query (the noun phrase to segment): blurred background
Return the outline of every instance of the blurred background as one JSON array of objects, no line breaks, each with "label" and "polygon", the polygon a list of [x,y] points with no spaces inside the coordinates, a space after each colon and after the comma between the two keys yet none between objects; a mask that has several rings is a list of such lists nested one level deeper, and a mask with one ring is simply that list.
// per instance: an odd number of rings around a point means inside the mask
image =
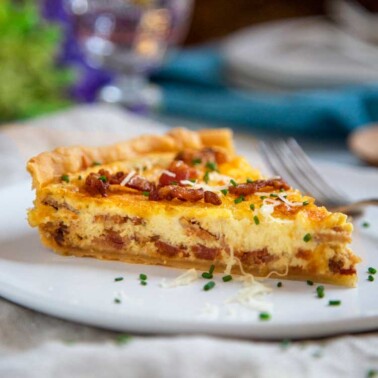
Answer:
[{"label": "blurred background", "polygon": [[132,112],[155,118],[185,119],[208,125],[220,125],[259,134],[304,136],[308,138],[333,138],[344,141],[353,130],[378,122],[378,2],[374,0],[269,0],[38,0],[1,0],[0,12],[0,123],[22,120],[68,108],[81,103],[114,103]]}]

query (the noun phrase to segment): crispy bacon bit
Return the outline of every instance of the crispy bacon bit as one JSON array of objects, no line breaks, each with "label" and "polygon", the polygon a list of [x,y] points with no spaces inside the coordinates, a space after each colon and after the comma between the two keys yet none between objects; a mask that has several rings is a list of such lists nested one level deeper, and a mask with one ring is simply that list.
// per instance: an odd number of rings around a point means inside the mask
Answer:
[{"label": "crispy bacon bit", "polygon": [[129,222],[130,222],[135,225],[145,225],[146,223],[144,219],[136,216],[132,217],[127,216],[115,215],[106,215],[99,214],[101,215],[95,215],[93,221],[96,223],[100,223],[109,222],[115,224],[123,224]]},{"label": "crispy bacon bit", "polygon": [[222,202],[218,195],[216,193],[209,191],[205,191],[204,194],[204,202],[206,203],[210,203],[214,205],[218,205],[222,204]]},{"label": "crispy bacon bit", "polygon": [[330,259],[328,265],[329,268],[331,272],[340,274],[345,275],[352,275],[356,273],[356,271],[353,267],[348,269],[344,269],[344,263],[342,260]]},{"label": "crispy bacon bit", "polygon": [[121,171],[110,176],[108,180],[111,185],[120,185],[122,181],[126,178],[127,174]]},{"label": "crispy bacon bit", "polygon": [[311,250],[307,250],[299,248],[295,256],[298,258],[305,260],[310,260],[313,253]]},{"label": "crispy bacon bit", "polygon": [[159,179],[159,185],[164,186],[176,184],[180,185],[180,180],[188,180],[197,178],[197,171],[193,168],[181,161],[173,161],[168,168],[168,171],[172,172],[176,176],[172,177],[165,173],[162,174]]},{"label": "crispy bacon bit", "polygon": [[87,177],[85,183],[85,188],[91,195],[95,195],[99,194],[104,197],[108,196],[107,195],[107,191],[109,187],[109,183],[108,180],[102,180],[100,179],[102,175],[98,173],[90,173]]},{"label": "crispy bacon bit", "polygon": [[[85,183],[85,189],[92,195],[100,194],[104,197],[108,196],[107,195],[107,191],[110,185],[120,185],[127,175],[126,173],[122,172],[118,172],[114,174],[110,174],[107,170],[102,169],[97,173],[90,173],[87,177]],[[144,191],[149,192],[154,189],[154,184],[150,182],[145,178],[138,175],[133,175],[130,179],[126,185],[125,183],[125,187],[131,188],[140,191]]]},{"label": "crispy bacon bit", "polygon": [[176,198],[177,199],[183,201],[193,202],[197,202],[205,198],[205,202],[210,203],[215,205],[219,205],[222,203],[218,195],[212,192],[208,191],[204,192],[202,188],[195,189],[176,185],[170,185],[166,186],[156,188],[154,186],[150,191],[149,196],[149,200],[156,201],[165,200],[170,201]]},{"label": "crispy bacon bit", "polygon": [[267,250],[267,248],[262,249],[249,252],[243,252],[241,256],[241,261],[243,264],[250,265],[256,265],[265,264],[275,260],[276,258],[275,256],[270,254]]},{"label": "crispy bacon bit", "polygon": [[193,165],[197,162],[201,162],[201,164],[205,164],[211,162],[215,163],[220,164],[224,163],[228,161],[228,157],[223,151],[208,147],[199,150],[187,149],[178,153],[175,158],[175,160],[180,160],[184,162],[189,165]]},{"label": "crispy bacon bit", "polygon": [[212,233],[206,229],[202,227],[201,223],[198,220],[194,219],[187,219],[183,217],[179,220],[181,225],[184,229],[186,235],[191,236],[197,237],[203,240],[204,241],[212,241],[217,240],[220,238],[218,236]]},{"label": "crispy bacon bit", "polygon": [[130,244],[131,240],[130,238],[126,237],[122,237],[119,232],[117,232],[111,229],[109,229],[104,232],[101,236],[93,238],[93,243],[98,246],[103,250],[109,251],[120,250],[124,249]]},{"label": "crispy bacon bit", "polygon": [[193,245],[192,250],[193,252],[197,258],[207,260],[214,260],[220,252],[222,250],[219,248],[210,248],[205,246],[201,244],[198,244],[194,246]]},{"label": "crispy bacon bit", "polygon": [[55,210],[64,209],[68,210],[77,214],[79,214],[79,211],[65,202],[62,202],[60,203],[54,199],[49,197],[47,197],[42,201],[43,205],[48,206],[49,206],[55,209]]},{"label": "crispy bacon bit", "polygon": [[180,248],[166,243],[159,240],[158,240],[154,243],[158,251],[158,253],[171,257],[175,256],[180,252]]},{"label": "crispy bacon bit", "polygon": [[149,192],[154,189],[154,184],[150,182],[145,178],[142,177],[138,175],[134,175],[125,186],[129,188],[135,189],[139,191],[145,191]]},{"label": "crispy bacon bit", "polygon": [[108,230],[106,233],[105,238],[105,240],[108,244],[116,249],[122,249],[123,245],[124,247],[125,242],[124,238],[122,238],[120,234],[112,230]]},{"label": "crispy bacon bit", "polygon": [[254,193],[260,190],[269,191],[280,189],[288,190],[290,187],[281,177],[276,179],[262,180],[258,180],[251,183],[244,183],[233,186],[234,185],[229,186],[229,193],[239,196],[241,195],[246,196]]},{"label": "crispy bacon bit", "polygon": [[339,226],[332,227],[332,231],[333,230],[336,232],[344,232],[344,228],[340,226]]},{"label": "crispy bacon bit", "polygon": [[170,201],[176,198],[182,201],[196,202],[204,198],[204,193],[203,189],[193,189],[185,187],[182,187],[174,185],[168,185],[170,186],[165,186],[158,189],[158,197],[162,200],[166,200]]},{"label": "crispy bacon bit", "polygon": [[159,201],[162,199],[159,196],[159,192],[158,188],[154,185],[150,191],[149,192],[149,200],[152,201]]},{"label": "crispy bacon bit", "polygon": [[110,185],[120,185],[120,184],[127,175],[127,174],[121,171],[118,172],[114,174],[111,174],[108,170],[102,169],[101,168],[98,172],[98,174],[106,178]]},{"label": "crispy bacon bit", "polygon": [[64,240],[65,236],[68,232],[68,226],[67,226],[63,224],[65,223],[61,222],[58,227],[53,234],[53,237],[56,243],[61,246],[64,244]]},{"label": "crispy bacon bit", "polygon": [[325,243],[349,243],[351,242],[351,238],[350,234],[346,231],[337,232],[327,231],[329,232],[325,231],[323,232],[319,232],[314,235],[314,240],[318,242]]}]

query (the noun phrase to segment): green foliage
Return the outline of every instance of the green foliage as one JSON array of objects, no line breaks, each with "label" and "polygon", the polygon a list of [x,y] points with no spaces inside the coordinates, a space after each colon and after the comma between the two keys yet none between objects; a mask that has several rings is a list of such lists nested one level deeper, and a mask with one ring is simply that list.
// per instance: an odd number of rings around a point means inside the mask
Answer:
[{"label": "green foliage", "polygon": [[25,118],[55,110],[66,106],[70,103],[64,96],[67,86],[73,82],[73,76],[71,71],[56,67],[55,61],[61,38],[59,27],[41,22],[39,14],[38,1],[30,0],[19,1],[9,0],[1,0],[0,13],[0,121]]}]

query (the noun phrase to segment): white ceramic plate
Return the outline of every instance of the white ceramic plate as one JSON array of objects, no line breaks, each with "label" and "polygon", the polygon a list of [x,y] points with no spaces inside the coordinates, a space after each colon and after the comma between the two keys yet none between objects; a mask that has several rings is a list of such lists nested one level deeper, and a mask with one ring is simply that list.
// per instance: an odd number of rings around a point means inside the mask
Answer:
[{"label": "white ceramic plate", "polygon": [[229,69],[230,79],[241,85],[254,88],[281,89],[314,88],[363,83],[376,81],[377,77],[376,71],[377,67],[374,48],[340,29],[323,17],[308,17],[306,18],[271,22],[247,28],[237,32],[228,39],[224,45],[223,53]]},{"label": "white ceramic plate", "polygon": [[[277,280],[266,280],[265,284],[273,288],[273,292],[266,299],[274,305],[271,320],[263,322],[259,320],[257,311],[245,308],[238,304],[224,305],[225,300],[235,295],[241,287],[241,282],[222,283],[221,276],[216,277],[216,285],[213,290],[206,292],[202,290],[205,280],[201,279],[187,286],[164,290],[159,284],[163,278],[176,278],[182,271],[160,267],[152,267],[89,259],[59,256],[41,246],[36,230],[30,228],[26,221],[26,208],[30,207],[33,197],[29,183],[23,183],[16,186],[5,188],[0,193],[0,296],[22,305],[58,317],[101,327],[128,332],[178,333],[197,332],[244,337],[256,337],[268,339],[320,336],[338,333],[370,330],[378,328],[378,273],[375,282],[368,282],[366,271],[368,266],[378,267],[378,209],[369,209],[363,219],[370,223],[370,228],[361,228],[362,219],[356,223],[353,247],[364,260],[359,269],[360,282],[357,289],[348,289],[326,285],[326,295],[323,300],[315,297],[315,286],[309,286],[305,283],[283,281],[283,288],[276,288]],[[323,169],[336,182],[355,197],[374,195],[378,186],[378,175],[376,171],[327,166]],[[140,273],[148,274],[148,286],[140,286],[138,278]],[[342,300],[342,305],[338,307],[327,306],[330,299]],[[124,276],[124,281],[115,282],[114,278]],[[114,298],[121,298],[122,303],[114,304]]]}]

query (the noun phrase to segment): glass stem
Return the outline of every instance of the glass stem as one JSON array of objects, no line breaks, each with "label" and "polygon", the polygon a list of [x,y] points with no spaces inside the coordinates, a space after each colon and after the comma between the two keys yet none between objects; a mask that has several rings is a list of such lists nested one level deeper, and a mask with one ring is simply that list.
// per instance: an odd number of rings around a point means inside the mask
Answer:
[{"label": "glass stem", "polygon": [[145,76],[135,73],[131,74],[123,74],[117,77],[114,83],[106,86],[102,88],[99,94],[99,100],[108,103],[115,103],[123,105],[132,110],[149,110],[158,108],[161,104],[162,96],[161,91],[159,87],[148,82]]}]

